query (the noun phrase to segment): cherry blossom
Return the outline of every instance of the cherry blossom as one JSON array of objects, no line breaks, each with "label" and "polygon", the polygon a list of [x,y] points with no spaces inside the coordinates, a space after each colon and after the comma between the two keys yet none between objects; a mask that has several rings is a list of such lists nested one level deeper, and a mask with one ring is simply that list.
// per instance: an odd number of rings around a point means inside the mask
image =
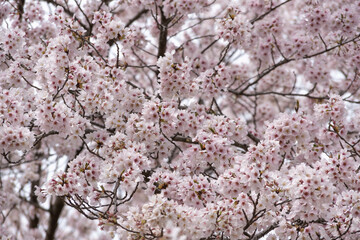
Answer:
[{"label": "cherry blossom", "polygon": [[249,240],[272,239],[360,239],[360,76],[360,31],[360,2],[353,0],[231,0],[95,0],[2,0],[0,7],[0,239],[146,239],[191,240],[240,239]]}]

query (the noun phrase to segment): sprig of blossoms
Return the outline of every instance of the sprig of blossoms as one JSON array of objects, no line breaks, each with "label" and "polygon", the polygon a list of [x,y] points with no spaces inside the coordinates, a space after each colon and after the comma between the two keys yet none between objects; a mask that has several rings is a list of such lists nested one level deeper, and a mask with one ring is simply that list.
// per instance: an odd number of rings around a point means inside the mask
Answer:
[{"label": "sprig of blossoms", "polygon": [[313,128],[313,123],[304,116],[297,113],[292,114],[283,114],[278,117],[274,122],[268,123],[268,127],[265,133],[264,138],[271,140],[275,140],[279,142],[281,151],[286,157],[290,157],[292,151],[298,152],[299,151],[308,149],[308,142],[311,141],[311,136],[310,132],[315,130]]}]

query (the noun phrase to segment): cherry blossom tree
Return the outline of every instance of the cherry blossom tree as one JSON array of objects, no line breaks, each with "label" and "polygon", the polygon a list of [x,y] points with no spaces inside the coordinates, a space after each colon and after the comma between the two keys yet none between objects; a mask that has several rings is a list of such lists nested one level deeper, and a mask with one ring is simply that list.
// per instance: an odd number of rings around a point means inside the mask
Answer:
[{"label": "cherry blossom tree", "polygon": [[63,0],[1,0],[0,5],[0,223],[0,239],[202,239],[242,239],[246,240],[273,239],[360,239],[360,76],[360,2],[355,0]]}]

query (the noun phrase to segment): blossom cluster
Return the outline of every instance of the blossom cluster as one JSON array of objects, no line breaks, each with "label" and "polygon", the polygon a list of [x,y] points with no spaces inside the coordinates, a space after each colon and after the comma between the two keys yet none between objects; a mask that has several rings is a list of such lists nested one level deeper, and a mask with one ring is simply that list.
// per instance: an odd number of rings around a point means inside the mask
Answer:
[{"label": "blossom cluster", "polygon": [[192,63],[187,59],[183,62],[178,63],[174,63],[174,58],[172,53],[168,53],[163,57],[159,58],[157,64],[159,68],[159,76],[161,80],[161,94],[163,97],[170,98],[182,96],[189,96],[193,95],[196,90],[196,85],[191,82],[190,74],[192,69],[191,67]]},{"label": "blossom cluster", "polygon": [[265,137],[269,139],[278,141],[280,145],[281,151],[286,157],[290,156],[292,151],[298,152],[302,150],[307,149],[307,145],[310,140],[311,142],[311,132],[314,131],[312,122],[309,121],[306,117],[299,114],[292,114],[290,115],[286,114],[282,114],[276,120],[269,124],[267,129],[265,133]]}]

